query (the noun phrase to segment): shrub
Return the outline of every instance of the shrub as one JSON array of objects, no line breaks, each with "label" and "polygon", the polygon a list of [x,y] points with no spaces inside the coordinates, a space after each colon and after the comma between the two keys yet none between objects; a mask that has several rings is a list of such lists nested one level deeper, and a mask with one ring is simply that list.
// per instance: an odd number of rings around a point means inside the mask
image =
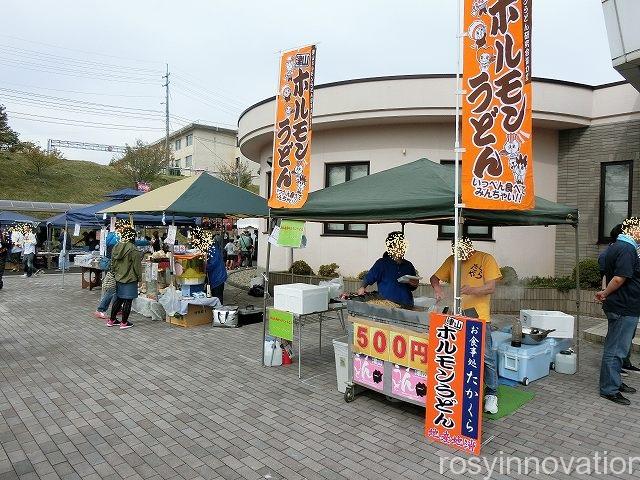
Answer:
[{"label": "shrub", "polygon": [[514,268],[510,266],[503,266],[500,270],[502,277],[501,284],[509,286],[514,285],[518,283],[518,276]]},{"label": "shrub", "polygon": [[526,278],[524,282],[527,287],[534,288],[554,288],[562,292],[566,292],[574,288],[575,288],[575,281],[571,277],[567,276],[568,277],[532,277],[527,279]]},{"label": "shrub", "polygon": [[[579,262],[580,274],[580,286],[583,288],[593,288],[600,289],[602,282],[602,274],[601,276],[599,265],[596,259],[585,259]],[[576,270],[574,266],[571,278],[575,283],[576,277]]]},{"label": "shrub", "polygon": [[363,270],[357,275],[357,279],[359,280],[363,280],[367,274],[368,272],[368,270]]},{"label": "shrub", "polygon": [[331,264],[322,265],[320,266],[318,271],[318,275],[322,277],[335,277],[339,276],[337,272],[338,268],[339,270],[339,265],[335,263],[331,263]]},{"label": "shrub", "polygon": [[306,262],[302,260],[298,260],[293,263],[288,272],[298,275],[316,275],[312,269]]},{"label": "shrub", "polygon": [[555,287],[558,291],[563,292],[567,292],[575,288],[576,288],[576,284],[575,280],[568,276],[566,277],[560,277],[555,279]]}]

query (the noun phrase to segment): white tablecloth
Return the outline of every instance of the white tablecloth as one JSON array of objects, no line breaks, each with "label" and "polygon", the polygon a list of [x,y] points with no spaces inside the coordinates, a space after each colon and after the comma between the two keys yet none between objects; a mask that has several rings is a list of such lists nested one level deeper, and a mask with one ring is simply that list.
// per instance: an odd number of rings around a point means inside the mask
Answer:
[{"label": "white tablecloth", "polygon": [[217,297],[193,298],[187,298],[183,297],[181,300],[181,307],[178,313],[182,315],[186,315],[188,310],[188,304],[197,305],[209,306],[215,308],[222,305],[222,304]]}]

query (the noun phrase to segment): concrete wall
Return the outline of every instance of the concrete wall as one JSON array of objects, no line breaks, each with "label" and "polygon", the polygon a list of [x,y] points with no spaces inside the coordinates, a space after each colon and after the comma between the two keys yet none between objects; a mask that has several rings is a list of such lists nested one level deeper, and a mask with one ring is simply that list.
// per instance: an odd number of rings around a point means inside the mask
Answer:
[{"label": "concrete wall", "polygon": [[[436,162],[453,159],[452,144],[454,136],[454,125],[445,123],[413,124],[346,128],[317,131],[314,136],[310,186],[312,191],[324,188],[325,164],[335,162],[370,162],[370,173],[376,173],[424,157]],[[323,226],[317,223],[307,223],[308,248],[294,251],[294,260],[304,260],[316,270],[319,265],[335,262],[340,265],[342,275],[354,275],[369,268],[384,251],[384,240],[389,231],[401,229],[399,224],[370,225],[367,238],[322,236]],[[521,277],[538,275],[543,276],[552,275],[554,271],[555,227],[508,227],[494,229],[494,241],[476,242],[476,248],[492,253],[501,265],[512,265]],[[412,261],[422,276],[429,277],[450,253],[450,241],[437,239],[437,226],[408,224],[405,231],[410,245],[407,258]],[[534,129],[534,147],[537,194],[555,202],[557,192],[557,152],[558,136],[555,130]],[[277,247],[272,250],[272,268],[277,269],[289,268],[290,250]],[[261,194],[266,196],[266,161],[273,155],[269,146],[261,152],[262,169]],[[263,241],[259,251],[259,265],[265,266],[265,250]],[[522,252],[523,243],[535,246],[533,251]]]},{"label": "concrete wall", "polygon": [[[598,244],[599,207],[600,191],[600,175],[601,163],[606,162],[633,160],[633,188],[632,215],[640,215],[640,206],[638,202],[640,191],[640,120],[633,121],[594,126],[580,129],[573,129],[560,132],[558,196],[558,201],[573,206],[577,206],[580,212],[580,247],[579,251],[582,258],[596,258],[598,254],[605,246]],[[574,264],[574,233],[572,228],[558,227],[557,232],[556,273],[564,275],[570,272]]]}]

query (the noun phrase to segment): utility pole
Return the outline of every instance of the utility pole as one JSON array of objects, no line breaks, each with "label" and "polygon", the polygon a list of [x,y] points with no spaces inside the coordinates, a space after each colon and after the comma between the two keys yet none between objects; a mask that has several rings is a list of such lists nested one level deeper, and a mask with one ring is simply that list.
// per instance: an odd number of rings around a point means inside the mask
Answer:
[{"label": "utility pole", "polygon": [[240,187],[240,157],[237,157],[236,160],[236,170],[237,182],[237,186]]},{"label": "utility pole", "polygon": [[169,122],[169,77],[169,73],[168,62],[166,65],[166,74],[161,78],[166,79],[166,83],[162,84],[165,88],[165,121],[166,127],[165,150],[165,160],[168,169],[169,167],[169,155],[170,157],[169,142],[170,129]]}]

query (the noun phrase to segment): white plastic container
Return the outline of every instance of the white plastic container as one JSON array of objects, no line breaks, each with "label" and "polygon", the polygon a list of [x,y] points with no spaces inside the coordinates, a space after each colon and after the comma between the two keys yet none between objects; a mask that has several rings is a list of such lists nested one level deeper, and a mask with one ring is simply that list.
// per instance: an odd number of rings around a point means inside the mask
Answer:
[{"label": "white plastic container", "polygon": [[348,337],[344,336],[339,338],[333,339],[333,343],[334,349],[336,370],[337,386],[337,390],[341,393],[345,393],[347,385],[348,379]]},{"label": "white plastic container", "polygon": [[574,338],[574,317],[559,311],[525,310],[520,310],[520,321],[523,327],[530,327],[542,329],[555,329],[547,336],[553,338]]},{"label": "white plastic container", "polygon": [[276,339],[269,339],[265,341],[264,358],[264,366],[282,366],[282,349],[278,340]]},{"label": "white plastic container", "polygon": [[311,313],[324,311],[328,309],[329,288],[326,286],[319,286],[300,283],[292,284],[278,285],[274,287],[274,308],[280,310],[291,312],[300,315]]},{"label": "white plastic container", "polygon": [[575,374],[577,370],[577,355],[572,351],[568,351],[564,351],[556,354],[555,359],[555,371],[559,373],[566,374]]}]

